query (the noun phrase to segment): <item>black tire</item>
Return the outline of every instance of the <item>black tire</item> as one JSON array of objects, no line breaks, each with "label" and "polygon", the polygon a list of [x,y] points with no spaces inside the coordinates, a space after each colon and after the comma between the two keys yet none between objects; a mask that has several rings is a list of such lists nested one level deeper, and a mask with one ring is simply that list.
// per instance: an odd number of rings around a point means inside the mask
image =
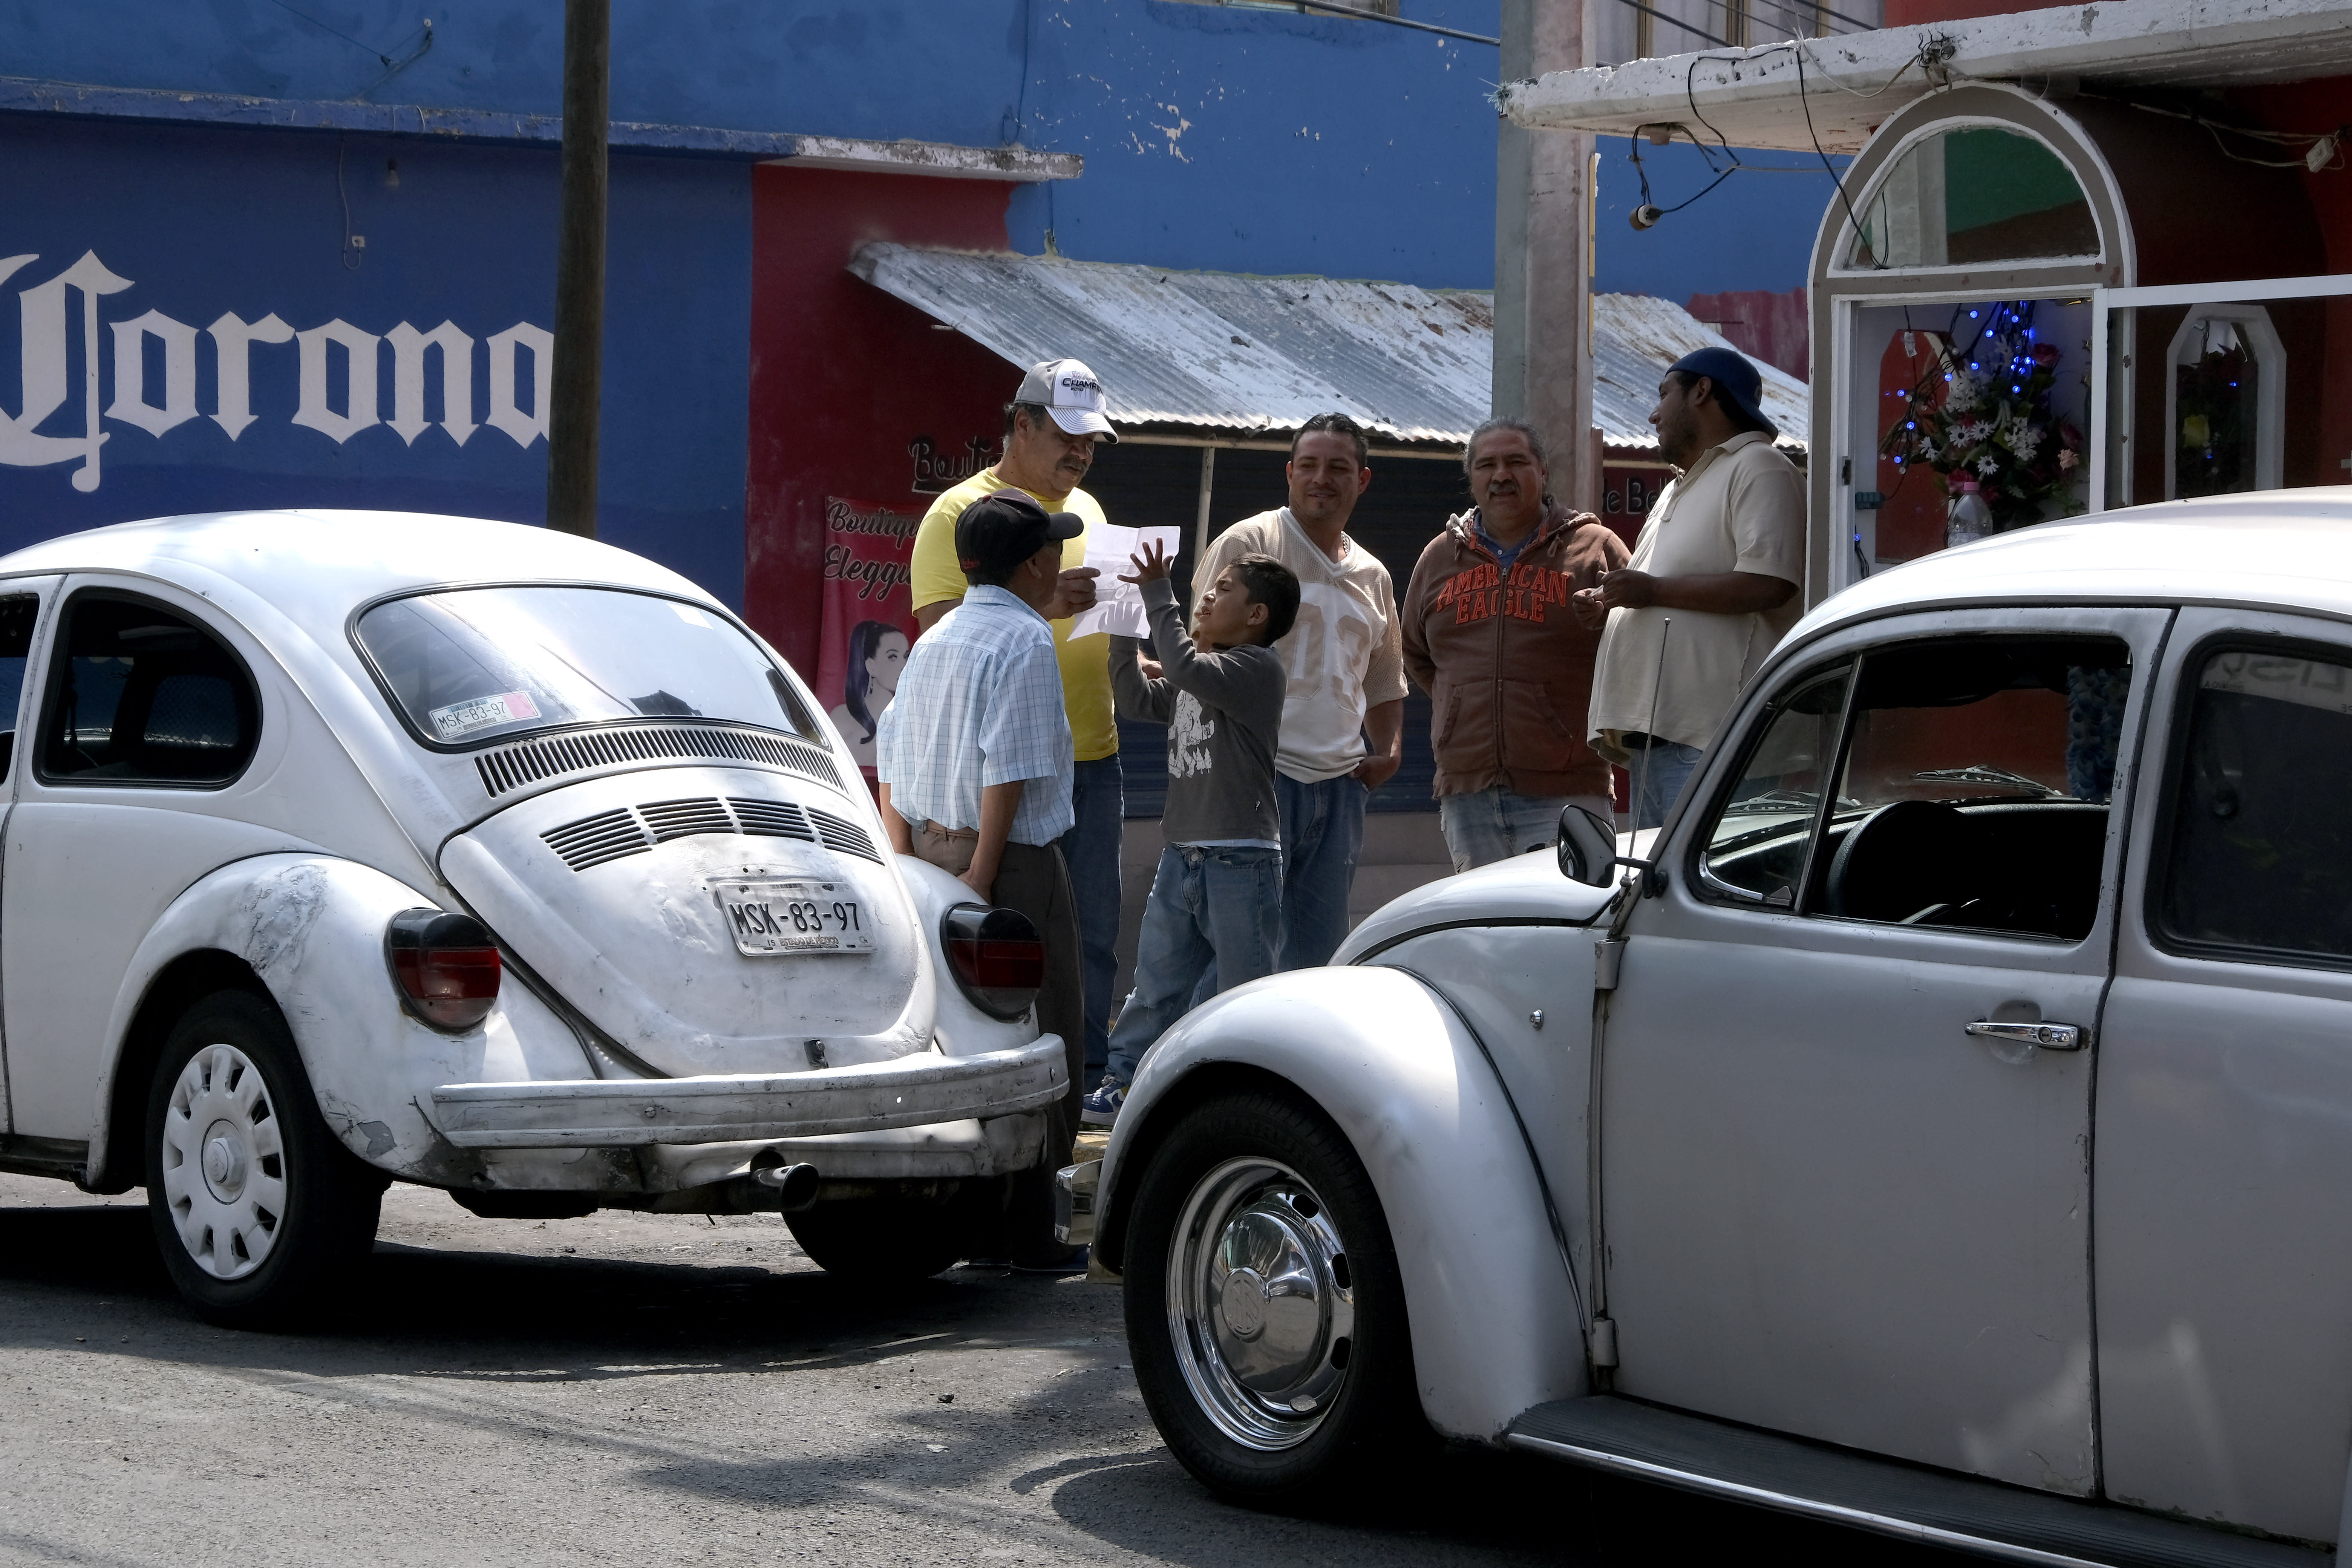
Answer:
[{"label": "black tire", "polygon": [[819,1202],[810,1208],[783,1215],[800,1249],[828,1273],[854,1281],[906,1282],[939,1275],[970,1255],[971,1205],[954,1200],[884,1194]]},{"label": "black tire", "polygon": [[386,1178],[345,1150],[327,1128],[286,1023],[269,1000],[246,992],[222,992],[199,1001],[184,1015],[167,1039],[148,1099],[144,1149],[150,1215],[159,1249],[175,1287],[199,1315],[217,1325],[246,1329],[297,1329],[326,1314],[373,1248]]},{"label": "black tire", "polygon": [[[1369,1176],[1343,1134],[1310,1102],[1271,1092],[1217,1098],[1187,1112],[1143,1170],[1124,1252],[1124,1310],[1132,1361],[1145,1403],[1168,1447],[1196,1479],[1226,1499],[1259,1507],[1331,1501],[1378,1484],[1434,1446],[1418,1404],[1404,1290],[1383,1212]],[[1289,1279],[1283,1290],[1252,1292],[1233,1262],[1271,1245],[1265,1256]],[[1194,1283],[1170,1289],[1190,1258]]]}]

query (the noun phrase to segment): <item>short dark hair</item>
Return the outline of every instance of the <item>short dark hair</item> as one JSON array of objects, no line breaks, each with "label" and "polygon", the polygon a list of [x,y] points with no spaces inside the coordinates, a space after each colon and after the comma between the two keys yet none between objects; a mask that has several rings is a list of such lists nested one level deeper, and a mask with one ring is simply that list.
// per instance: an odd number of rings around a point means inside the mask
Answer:
[{"label": "short dark hair", "polygon": [[1299,441],[1308,433],[1329,432],[1351,437],[1356,448],[1356,456],[1360,468],[1368,464],[1369,445],[1363,427],[1344,413],[1331,412],[1314,416],[1306,420],[1294,436],[1290,455],[1296,457]]},{"label": "short dark hair", "polygon": [[1248,595],[1248,603],[1266,605],[1269,616],[1262,630],[1261,643],[1269,646],[1290,632],[1295,623],[1301,598],[1300,583],[1293,572],[1272,556],[1260,552],[1245,553],[1229,564]]},{"label": "short dark hair", "polygon": [[1496,417],[1483,422],[1472,432],[1465,445],[1463,460],[1465,474],[1470,473],[1479,442],[1487,436],[1505,431],[1516,432],[1523,437],[1537,463],[1549,470],[1549,458],[1541,436],[1532,424],[1517,418]]},{"label": "short dark hair", "polygon": [[[1736,427],[1736,433],[1762,432],[1768,427],[1760,421],[1750,418],[1741,407],[1729,397],[1717,396],[1717,403]],[[1700,380],[1709,380],[1711,391],[1717,387],[1716,379],[1685,371],[1670,369],[1665,374],[1687,392]]]},{"label": "short dark hair", "polygon": [[1003,405],[1003,435],[1009,438],[1015,431],[1016,416],[1025,415],[1033,427],[1042,426],[1049,416],[1045,405],[1015,401]]}]

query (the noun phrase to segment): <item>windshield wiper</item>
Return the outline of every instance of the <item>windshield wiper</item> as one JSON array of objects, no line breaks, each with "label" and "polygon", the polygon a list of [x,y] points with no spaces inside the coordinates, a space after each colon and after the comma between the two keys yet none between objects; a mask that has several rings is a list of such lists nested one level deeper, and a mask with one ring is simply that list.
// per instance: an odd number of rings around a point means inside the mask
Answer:
[{"label": "windshield wiper", "polygon": [[1913,775],[1914,781],[2007,786],[2026,792],[2033,797],[2046,799],[2065,798],[2061,792],[2041,782],[1995,765],[1978,763],[1961,767],[1923,771]]}]

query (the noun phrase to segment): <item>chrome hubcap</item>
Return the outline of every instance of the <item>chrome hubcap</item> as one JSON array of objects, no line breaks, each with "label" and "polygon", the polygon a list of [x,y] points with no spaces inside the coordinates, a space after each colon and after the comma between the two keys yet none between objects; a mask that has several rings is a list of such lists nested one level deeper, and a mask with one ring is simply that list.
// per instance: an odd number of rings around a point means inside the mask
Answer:
[{"label": "chrome hubcap", "polygon": [[286,1205],[287,1189],[278,1121],[263,1077],[249,1058],[231,1046],[217,1044],[201,1048],[183,1068],[169,1096],[160,1150],[163,1190],[179,1236],[191,1258],[209,1274],[225,1280],[239,1279],[259,1268],[274,1247]]},{"label": "chrome hubcap", "polygon": [[1275,1451],[1295,1447],[1317,1430],[1343,1385],[1352,1344],[1354,1300],[1344,1245],[1320,1199],[1296,1173],[1273,1161],[1244,1159],[1227,1162],[1205,1174],[1188,1198],[1171,1245],[1168,1289],[1170,1328],[1182,1373],[1200,1407],[1224,1436],[1254,1450]]}]

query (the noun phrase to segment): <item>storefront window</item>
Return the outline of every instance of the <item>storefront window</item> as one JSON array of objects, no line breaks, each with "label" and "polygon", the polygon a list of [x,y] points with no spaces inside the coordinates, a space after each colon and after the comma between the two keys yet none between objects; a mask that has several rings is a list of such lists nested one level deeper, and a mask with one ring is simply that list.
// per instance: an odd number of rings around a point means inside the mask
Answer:
[{"label": "storefront window", "polygon": [[1987,126],[1944,131],[1919,141],[1896,161],[1861,213],[1861,229],[1845,264],[1858,269],[1969,265],[2002,260],[2097,256],[2100,248],[2096,222],[2081,187],[2066,164],[2043,143],[2029,136]]},{"label": "storefront window", "polygon": [[2173,497],[2185,498],[2252,490],[2261,487],[2259,455],[2263,419],[2272,412],[2264,407],[2260,391],[2265,358],[2254,321],[2192,311],[2176,337],[2171,363],[2174,405]]}]

